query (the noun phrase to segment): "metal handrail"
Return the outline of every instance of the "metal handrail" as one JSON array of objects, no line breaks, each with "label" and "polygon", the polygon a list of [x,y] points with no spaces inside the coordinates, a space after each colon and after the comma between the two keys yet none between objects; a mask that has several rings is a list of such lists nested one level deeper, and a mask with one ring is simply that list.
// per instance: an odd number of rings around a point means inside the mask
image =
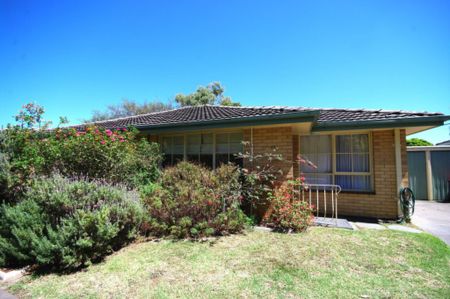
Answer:
[{"label": "metal handrail", "polygon": [[325,218],[327,214],[327,191],[331,192],[331,207],[332,209],[331,214],[331,218],[338,219],[338,210],[337,206],[338,200],[338,196],[342,189],[339,185],[329,184],[306,184],[302,186],[300,191],[301,193],[302,200],[305,200],[305,191],[308,195],[308,199],[310,206],[312,205],[314,196],[315,194],[316,208],[316,217],[319,217],[320,203],[320,195],[323,191],[324,214],[323,214]]}]

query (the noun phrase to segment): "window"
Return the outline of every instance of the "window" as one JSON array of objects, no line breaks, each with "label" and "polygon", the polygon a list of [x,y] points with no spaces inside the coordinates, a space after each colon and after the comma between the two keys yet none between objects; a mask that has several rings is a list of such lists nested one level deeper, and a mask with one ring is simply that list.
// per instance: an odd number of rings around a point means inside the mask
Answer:
[{"label": "window", "polygon": [[222,164],[230,162],[234,163],[237,165],[243,166],[242,159],[236,157],[237,154],[243,150],[242,140],[243,138],[242,133],[238,132],[234,133],[224,133],[216,135],[216,147],[215,151],[216,159],[216,167],[218,167]]},{"label": "window", "polygon": [[163,167],[164,166],[169,166],[174,165],[180,161],[182,161],[184,156],[184,136],[172,136],[170,137],[164,137],[162,141],[162,147],[164,155]]},{"label": "window", "polygon": [[204,166],[211,167],[213,166],[213,134],[197,134],[193,135],[187,135],[187,160],[190,161],[203,164]]},{"label": "window", "polygon": [[185,156],[188,161],[196,162],[211,168],[220,166],[221,164],[231,162],[237,164],[235,165],[243,166],[243,161],[235,156],[239,153],[243,151],[243,147],[242,142],[243,136],[242,132],[231,132],[229,133],[221,133],[215,134],[211,133],[195,134],[187,134],[184,136],[172,136],[162,137],[162,147],[164,154],[164,159],[163,166],[170,166],[175,164],[179,161],[183,161]]},{"label": "window", "polygon": [[369,155],[369,138],[368,134],[355,134],[353,135],[340,135],[336,136],[336,173],[335,182],[345,190],[362,190],[367,191],[371,189],[371,177],[369,161],[370,161]]},{"label": "window", "polygon": [[[352,191],[372,191],[372,182],[370,162],[370,155],[369,134],[349,134],[345,135],[321,135],[301,136],[300,141],[300,154],[315,164],[317,168],[301,165],[301,170],[304,174],[307,181],[312,184],[336,184],[341,186],[343,190]],[[335,152],[333,152],[333,145],[334,143]]]},{"label": "window", "polygon": [[332,175],[332,157],[331,136],[327,135],[315,135],[313,136],[302,136],[300,144],[300,152],[303,157],[311,161],[317,168],[306,165],[300,165],[307,181],[312,184],[333,184]]}]

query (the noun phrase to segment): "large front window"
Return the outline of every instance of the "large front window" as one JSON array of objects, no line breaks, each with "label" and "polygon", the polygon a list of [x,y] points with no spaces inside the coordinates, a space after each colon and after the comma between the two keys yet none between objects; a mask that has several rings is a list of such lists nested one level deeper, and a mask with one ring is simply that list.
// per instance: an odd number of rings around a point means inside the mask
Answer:
[{"label": "large front window", "polygon": [[242,152],[243,144],[242,146],[243,136],[242,132],[228,132],[226,133],[215,133],[187,134],[183,135],[162,137],[162,146],[165,158],[163,165],[166,166],[173,165],[182,160],[186,160],[206,166],[211,168],[218,167],[222,164],[231,162],[236,164],[242,166],[242,160],[237,157],[238,153]]},{"label": "large front window", "polygon": [[315,184],[336,184],[341,186],[343,190],[352,191],[372,191],[372,183],[370,159],[370,149],[369,134],[346,134],[344,135],[317,135],[301,136],[300,141],[300,154],[305,158],[311,161],[317,168],[306,165],[301,165],[301,170],[304,174],[308,183]]},{"label": "large front window", "polygon": [[237,132],[235,133],[226,133],[216,134],[216,154],[215,159],[216,163],[216,167],[220,166],[221,164],[225,164],[231,162],[237,165],[243,166],[242,159],[237,157],[237,154],[243,151],[243,146],[242,142],[243,137],[241,132]]},{"label": "large front window", "polygon": [[164,166],[168,166],[173,165],[183,160],[184,156],[184,136],[172,136],[168,137],[164,137],[162,140],[162,148],[164,155],[163,167]]},{"label": "large front window", "polygon": [[213,134],[197,134],[193,135],[187,135],[187,160],[193,162],[201,164],[205,166],[212,167],[213,157]]}]

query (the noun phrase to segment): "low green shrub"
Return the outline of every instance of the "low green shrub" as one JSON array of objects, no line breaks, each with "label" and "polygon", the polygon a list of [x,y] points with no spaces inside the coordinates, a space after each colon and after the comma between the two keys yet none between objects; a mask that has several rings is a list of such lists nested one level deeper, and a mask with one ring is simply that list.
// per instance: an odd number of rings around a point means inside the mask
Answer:
[{"label": "low green shrub", "polygon": [[9,196],[9,192],[11,184],[11,176],[10,165],[8,157],[5,153],[0,152],[0,204],[2,201],[1,199]]},{"label": "low green shrub", "polygon": [[0,266],[9,265],[17,266],[30,264],[62,270],[77,268],[98,260],[112,251],[119,248],[131,240],[137,235],[144,213],[138,194],[123,187],[95,181],[72,180],[55,175],[47,178],[35,178],[26,193],[25,199],[15,204],[3,204],[0,208]]},{"label": "low green shrub", "polygon": [[241,231],[247,219],[239,207],[241,198],[240,190],[239,173],[235,166],[227,165],[218,168],[215,172],[194,164],[186,162],[180,162],[175,166],[164,170],[156,186],[152,186],[150,192],[143,194],[144,200],[149,214],[149,218],[145,226],[148,233],[159,235],[169,235],[176,238],[196,238],[214,235],[222,235]]},{"label": "low green shrub", "polygon": [[312,222],[314,218],[313,215],[313,211],[314,207],[309,205],[306,201],[302,200],[298,191],[303,187],[303,177],[298,179],[284,182],[281,186],[277,187],[269,197],[271,204],[271,211],[267,215],[264,220],[266,224],[273,227],[278,230],[292,232],[290,231],[297,232],[304,231]]}]

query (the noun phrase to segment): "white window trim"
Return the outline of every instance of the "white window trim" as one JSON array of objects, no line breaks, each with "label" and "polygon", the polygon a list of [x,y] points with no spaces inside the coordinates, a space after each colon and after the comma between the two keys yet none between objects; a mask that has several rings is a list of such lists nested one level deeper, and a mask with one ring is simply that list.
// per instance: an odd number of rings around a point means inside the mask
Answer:
[{"label": "white window trim", "polygon": [[[370,176],[371,184],[371,190],[344,190],[344,192],[362,192],[360,193],[369,192],[375,192],[374,178],[373,163],[373,139],[371,131],[351,131],[347,132],[333,132],[317,134],[318,135],[331,136],[331,154],[332,172],[328,173],[320,173],[316,172],[313,174],[324,175],[331,175],[332,179],[332,184],[336,184],[335,177],[337,175],[363,175]],[[341,172],[336,170],[336,136],[360,135],[359,134],[368,134],[369,152],[369,172]],[[301,136],[311,136],[316,134],[299,134],[298,142],[298,146],[299,154],[301,154],[300,150],[301,148]],[[299,165],[299,171],[302,172],[302,165]]]}]

